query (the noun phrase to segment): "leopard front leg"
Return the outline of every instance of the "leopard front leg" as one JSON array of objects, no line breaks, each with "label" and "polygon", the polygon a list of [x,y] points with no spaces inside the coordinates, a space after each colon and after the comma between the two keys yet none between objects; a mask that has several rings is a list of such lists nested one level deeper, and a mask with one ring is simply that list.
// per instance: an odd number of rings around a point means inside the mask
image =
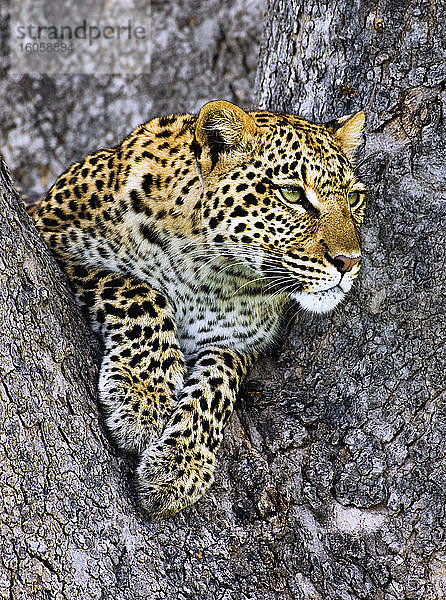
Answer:
[{"label": "leopard front leg", "polygon": [[142,460],[137,472],[141,504],[152,516],[160,518],[170,515],[193,503],[200,498],[212,482],[216,456],[223,434],[223,429],[232,411],[234,402],[242,380],[247,370],[250,359],[240,355],[233,350],[212,347],[200,352],[179,396],[179,403],[172,415],[162,436],[142,453]]},{"label": "leopard front leg", "polygon": [[101,335],[104,345],[104,354],[99,377],[99,399],[105,413],[107,426],[118,446],[125,450],[139,453],[161,434],[167,420],[176,405],[176,393],[181,387],[185,370],[184,358],[178,344],[173,311],[164,295],[140,281],[114,273],[90,270],[78,266],[65,268],[73,284],[78,301],[88,312],[93,329]]}]

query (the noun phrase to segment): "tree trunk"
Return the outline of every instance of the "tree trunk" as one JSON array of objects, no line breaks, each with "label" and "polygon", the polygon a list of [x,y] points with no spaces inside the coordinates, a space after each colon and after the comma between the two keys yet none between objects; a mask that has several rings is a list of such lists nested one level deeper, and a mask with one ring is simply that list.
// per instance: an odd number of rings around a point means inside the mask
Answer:
[{"label": "tree trunk", "polygon": [[[442,42],[446,22],[445,3],[416,0],[354,3],[311,0],[304,2],[271,1],[257,80],[258,102],[264,108],[297,113],[320,122],[365,108],[367,119],[366,142],[357,154],[359,175],[369,188],[367,217],[363,227],[364,263],[357,291],[341,309],[323,319],[302,320],[293,330],[271,377],[258,383],[262,403],[269,404],[279,431],[288,430],[289,419],[295,419],[301,429],[298,477],[301,487],[294,495],[297,518],[294,528],[302,540],[294,550],[301,558],[297,569],[317,598],[337,599],[446,598],[445,488],[446,472],[444,441],[446,435],[445,406],[445,204],[446,196],[444,152],[446,137],[444,125],[446,68]],[[279,443],[270,437],[271,424],[263,417],[257,421],[270,449]],[[264,380],[264,367],[255,378]]]},{"label": "tree trunk", "polygon": [[[220,97],[241,105],[252,105],[254,98],[254,81],[265,0],[241,0],[225,2],[218,0],[151,0],[150,16],[136,23],[135,12],[141,17],[142,1],[132,5],[141,7],[134,11],[131,4],[129,17],[134,26],[150,24],[151,51],[150,72],[140,75],[139,52],[128,56],[131,72],[112,75],[78,73],[8,76],[7,31],[8,22],[15,32],[16,23],[26,23],[33,1],[1,0],[0,5],[0,147],[15,179],[30,199],[41,196],[66,167],[102,147],[117,144],[136,126],[156,116],[172,113],[197,112],[205,102]],[[68,14],[76,15],[78,0],[64,0]],[[11,4],[16,18],[10,22]],[[47,17],[57,14],[48,8]],[[43,10],[42,1],[35,10]]]},{"label": "tree trunk", "polygon": [[444,210],[445,188],[441,160],[446,136],[441,122],[442,94],[439,26],[444,21],[439,2],[424,6],[420,1],[373,5],[359,0],[350,10],[344,3],[298,2],[273,2],[269,7],[258,79],[258,98],[263,106],[296,112],[315,119],[328,119],[365,107],[369,121],[365,146],[358,155],[360,174],[370,188],[368,217],[364,227],[364,267],[357,289],[335,313],[326,317],[300,318],[281,352],[264,360],[250,378],[225,435],[216,482],[207,496],[172,519],[152,524],[138,508],[131,482],[132,463],[107,441],[95,401],[98,348],[73,303],[62,276],[18,202],[5,167],[0,168],[0,312],[0,383],[1,397],[0,450],[2,459],[0,578],[0,598],[7,600],[37,599],[190,600],[400,600],[407,597],[428,600],[446,597],[446,557],[444,519],[446,473],[443,445],[446,429],[444,414]]}]

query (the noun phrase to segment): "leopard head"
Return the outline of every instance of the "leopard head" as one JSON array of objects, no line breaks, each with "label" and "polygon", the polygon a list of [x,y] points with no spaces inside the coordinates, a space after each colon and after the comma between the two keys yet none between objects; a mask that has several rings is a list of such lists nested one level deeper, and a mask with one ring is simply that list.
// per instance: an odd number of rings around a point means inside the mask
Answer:
[{"label": "leopard head", "polygon": [[264,276],[265,293],[285,293],[298,300],[304,308],[317,312],[332,310],[350,289],[360,269],[361,252],[359,230],[364,214],[364,188],[354,175],[352,160],[354,151],[360,143],[365,114],[360,112],[326,124],[315,125],[297,116],[261,111],[247,112],[223,100],[205,104],[198,116],[193,143],[197,166],[204,190],[203,223],[208,243],[224,256],[230,256],[242,263],[258,277]]}]

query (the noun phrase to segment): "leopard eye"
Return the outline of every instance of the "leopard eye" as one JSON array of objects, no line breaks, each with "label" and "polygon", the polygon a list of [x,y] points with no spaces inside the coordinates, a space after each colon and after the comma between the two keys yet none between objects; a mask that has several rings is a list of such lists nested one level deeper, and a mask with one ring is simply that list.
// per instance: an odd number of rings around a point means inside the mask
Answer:
[{"label": "leopard eye", "polygon": [[288,203],[297,204],[301,203],[305,196],[303,189],[299,187],[295,188],[280,188],[280,193],[283,199]]},{"label": "leopard eye", "polygon": [[354,209],[361,202],[363,194],[364,193],[356,190],[349,193],[348,196],[349,203],[352,209]]},{"label": "leopard eye", "polygon": [[297,211],[303,213],[309,213],[316,216],[318,215],[318,211],[308,199],[306,195],[304,190],[300,187],[295,187],[291,188],[279,188],[279,191],[283,200],[288,204],[292,204]]}]

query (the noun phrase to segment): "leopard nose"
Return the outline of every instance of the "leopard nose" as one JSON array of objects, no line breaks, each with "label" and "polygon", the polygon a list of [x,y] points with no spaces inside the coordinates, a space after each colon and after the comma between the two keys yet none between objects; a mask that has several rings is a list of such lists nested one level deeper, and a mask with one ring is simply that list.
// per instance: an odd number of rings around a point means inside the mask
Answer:
[{"label": "leopard nose", "polygon": [[325,256],[326,260],[335,266],[340,273],[344,273],[350,271],[354,265],[358,263],[361,259],[361,257],[349,257],[345,255],[338,255],[333,258],[326,251]]},{"label": "leopard nose", "polygon": [[352,267],[360,261],[362,257],[350,257],[343,255],[338,255],[332,259],[332,262],[339,272],[343,273],[351,271]]}]

